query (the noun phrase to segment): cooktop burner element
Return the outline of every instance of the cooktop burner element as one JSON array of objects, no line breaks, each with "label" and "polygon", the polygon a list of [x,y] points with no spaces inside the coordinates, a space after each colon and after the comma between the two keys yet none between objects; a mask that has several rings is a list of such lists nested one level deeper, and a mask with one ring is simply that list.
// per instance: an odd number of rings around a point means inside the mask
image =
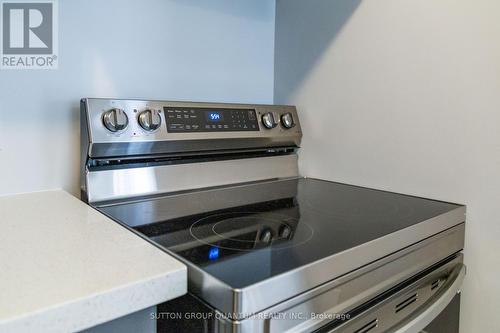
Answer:
[{"label": "cooktop burner element", "polygon": [[[296,240],[294,237],[299,221],[292,217],[275,214],[267,214],[264,216],[258,214],[246,212],[232,212],[210,215],[200,219],[192,224],[189,230],[193,238],[204,244],[220,249],[243,251],[250,251],[270,246],[274,249],[282,249],[300,245],[310,240],[313,236],[314,230],[308,225],[303,222],[306,232],[300,232]],[[210,223],[213,219],[216,222]]]}]

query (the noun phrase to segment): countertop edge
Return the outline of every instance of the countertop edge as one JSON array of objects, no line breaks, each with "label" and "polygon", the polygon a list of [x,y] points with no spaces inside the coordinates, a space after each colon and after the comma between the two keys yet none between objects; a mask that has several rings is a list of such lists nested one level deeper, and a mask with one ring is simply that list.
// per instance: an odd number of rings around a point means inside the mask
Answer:
[{"label": "countertop edge", "polygon": [[109,290],[72,301],[55,305],[37,310],[23,315],[0,321],[0,332],[26,332],[43,331],[58,332],[79,331],[93,327],[181,296],[187,293],[187,267],[183,264],[179,268],[151,278],[146,280],[120,286]]}]

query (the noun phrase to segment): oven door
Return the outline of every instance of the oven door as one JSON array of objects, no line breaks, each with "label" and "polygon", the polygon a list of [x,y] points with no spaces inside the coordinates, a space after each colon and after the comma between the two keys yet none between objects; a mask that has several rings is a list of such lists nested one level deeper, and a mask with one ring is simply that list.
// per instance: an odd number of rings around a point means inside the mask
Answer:
[{"label": "oven door", "polygon": [[361,310],[353,313],[353,317],[340,326],[332,327],[328,325],[317,331],[320,332],[343,333],[380,333],[384,332],[401,333],[458,333],[459,304],[460,300],[459,293],[466,271],[465,264],[454,262],[452,266],[444,267],[432,272],[405,286],[394,287],[392,292],[382,295],[364,306]]}]

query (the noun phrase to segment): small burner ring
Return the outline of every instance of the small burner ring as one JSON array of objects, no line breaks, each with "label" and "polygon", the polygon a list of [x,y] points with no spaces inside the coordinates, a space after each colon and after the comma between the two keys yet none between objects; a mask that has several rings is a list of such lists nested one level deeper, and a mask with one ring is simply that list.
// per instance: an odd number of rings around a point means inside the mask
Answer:
[{"label": "small burner ring", "polygon": [[[299,246],[309,241],[314,236],[314,231],[311,226],[294,218],[285,215],[273,214],[265,214],[268,216],[255,216],[256,212],[232,212],[230,213],[223,213],[207,216],[196,221],[191,225],[189,230],[192,237],[198,241],[207,245],[229,250],[245,251],[248,252],[256,250],[255,248],[247,249],[248,243],[255,243],[256,239],[241,239],[236,236],[230,236],[224,235],[220,229],[227,223],[240,223],[245,222],[249,224],[249,228],[252,227],[251,223],[246,221],[262,221],[265,223],[258,223],[258,230],[269,229],[270,226],[278,229],[285,225],[290,226],[294,224],[299,228],[304,228],[301,233],[296,233],[301,238],[295,238],[289,242],[273,243],[264,248],[270,248],[278,250]],[[197,231],[197,225],[211,218],[222,218],[221,220],[214,223],[209,230],[211,234],[200,235]],[[240,243],[243,247],[233,246],[221,246],[218,241],[228,240],[234,243]],[[217,241],[206,241],[210,236],[219,238]],[[224,219],[223,216],[230,216],[230,218]],[[233,229],[238,231],[238,228]],[[291,233],[295,234],[295,231]]]},{"label": "small burner ring", "polygon": [[255,240],[249,240],[230,237],[221,233],[217,231],[218,227],[220,228],[224,226],[224,224],[239,223],[243,220],[253,220],[258,222],[260,221],[264,221],[264,223],[257,223],[260,225],[264,224],[264,227],[259,228],[259,230],[262,230],[275,227],[274,228],[278,229],[283,226],[289,226],[288,224],[282,221],[277,219],[267,218],[261,218],[250,216],[243,216],[239,217],[231,218],[219,221],[213,224],[212,229],[213,233],[218,236],[222,239],[235,241],[240,242],[249,242],[253,243]]}]

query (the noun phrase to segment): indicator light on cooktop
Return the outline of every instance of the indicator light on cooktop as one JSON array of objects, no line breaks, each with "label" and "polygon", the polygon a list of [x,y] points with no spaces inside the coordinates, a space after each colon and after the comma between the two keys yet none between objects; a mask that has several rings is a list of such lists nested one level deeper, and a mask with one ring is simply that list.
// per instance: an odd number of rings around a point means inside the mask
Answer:
[{"label": "indicator light on cooktop", "polygon": [[211,260],[217,260],[219,257],[220,251],[218,247],[210,247],[208,255],[208,259]]}]

